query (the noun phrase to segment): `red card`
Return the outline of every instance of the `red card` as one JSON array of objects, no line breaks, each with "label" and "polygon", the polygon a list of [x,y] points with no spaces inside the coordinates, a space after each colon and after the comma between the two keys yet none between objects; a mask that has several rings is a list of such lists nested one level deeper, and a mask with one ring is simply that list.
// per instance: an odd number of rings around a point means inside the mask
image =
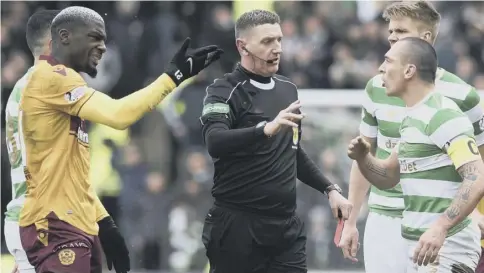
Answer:
[{"label": "red card", "polygon": [[341,239],[342,233],[344,226],[344,221],[341,219],[338,220],[338,225],[337,225],[334,237],[334,242],[337,247],[339,244]]}]

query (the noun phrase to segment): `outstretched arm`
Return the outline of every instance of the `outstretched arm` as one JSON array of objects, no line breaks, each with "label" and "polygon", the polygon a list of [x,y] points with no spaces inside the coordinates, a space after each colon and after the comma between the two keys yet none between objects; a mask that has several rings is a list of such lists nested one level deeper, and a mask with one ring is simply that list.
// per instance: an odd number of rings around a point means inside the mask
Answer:
[{"label": "outstretched arm", "polygon": [[[78,116],[84,119],[109,126],[116,129],[125,129],[140,119],[146,113],[158,105],[176,86],[168,75],[164,74],[150,85],[123,98],[118,100],[113,99],[106,95],[100,92],[94,92],[91,96],[80,109]],[[79,87],[83,89],[88,87]]]},{"label": "outstretched arm", "polygon": [[[185,80],[197,74],[219,58],[223,51],[216,46],[210,46],[194,49],[189,48],[191,38],[187,38],[168,65],[166,72],[156,79],[152,84],[121,99],[115,100],[104,94],[87,87],[86,83],[78,73],[62,66],[57,67],[58,71],[49,72],[51,88],[39,96],[49,107],[73,116],[78,116],[84,119],[109,126],[116,129],[125,129],[140,119],[143,115],[157,106],[165,97]],[[41,85],[40,89],[45,90]]]}]

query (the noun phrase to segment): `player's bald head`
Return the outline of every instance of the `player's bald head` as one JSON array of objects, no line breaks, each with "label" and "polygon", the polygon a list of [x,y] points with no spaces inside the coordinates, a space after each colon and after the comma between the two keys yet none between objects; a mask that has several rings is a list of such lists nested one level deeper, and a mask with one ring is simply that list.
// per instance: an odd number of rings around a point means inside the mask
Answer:
[{"label": "player's bald head", "polygon": [[91,24],[99,24],[104,26],[104,21],[101,15],[95,11],[91,9],[83,7],[77,6],[73,6],[64,9],[54,18],[51,29],[53,38],[56,35],[58,35],[59,30],[63,28],[67,29],[71,29],[78,26],[87,26]]},{"label": "player's bald head", "polygon": [[424,40],[419,38],[412,37],[408,37],[398,41],[395,45],[399,45],[396,49],[400,55],[402,63],[407,64],[411,64],[415,66],[418,75],[423,81],[431,83],[435,82],[436,73],[438,61],[436,52],[434,48],[431,44]]}]

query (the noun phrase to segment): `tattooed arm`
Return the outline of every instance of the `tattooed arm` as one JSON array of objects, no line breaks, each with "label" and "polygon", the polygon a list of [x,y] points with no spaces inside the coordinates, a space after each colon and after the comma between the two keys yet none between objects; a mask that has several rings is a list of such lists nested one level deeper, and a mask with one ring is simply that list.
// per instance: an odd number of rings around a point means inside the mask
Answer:
[{"label": "tattooed arm", "polygon": [[438,220],[439,224],[446,228],[448,230],[465,219],[474,209],[480,200],[484,195],[484,162],[480,159],[465,164],[458,168],[458,171],[463,180],[462,184],[459,189],[454,199],[451,204],[444,213]]},{"label": "tattooed arm", "polygon": [[369,153],[364,157],[356,161],[358,165],[359,170],[367,180],[377,188],[382,190],[391,188],[397,185],[399,181],[400,171],[400,167],[397,154],[394,150],[391,155],[387,159],[383,160],[378,159]]}]

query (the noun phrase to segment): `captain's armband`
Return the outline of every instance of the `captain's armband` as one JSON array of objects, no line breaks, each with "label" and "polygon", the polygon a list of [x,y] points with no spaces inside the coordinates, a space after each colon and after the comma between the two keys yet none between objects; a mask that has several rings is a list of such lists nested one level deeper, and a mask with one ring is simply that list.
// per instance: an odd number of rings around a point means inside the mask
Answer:
[{"label": "captain's armband", "polygon": [[474,139],[470,137],[464,136],[466,137],[461,137],[454,140],[449,144],[447,149],[447,153],[451,159],[454,164],[456,169],[467,163],[477,160],[480,160],[481,158],[477,145]]}]

